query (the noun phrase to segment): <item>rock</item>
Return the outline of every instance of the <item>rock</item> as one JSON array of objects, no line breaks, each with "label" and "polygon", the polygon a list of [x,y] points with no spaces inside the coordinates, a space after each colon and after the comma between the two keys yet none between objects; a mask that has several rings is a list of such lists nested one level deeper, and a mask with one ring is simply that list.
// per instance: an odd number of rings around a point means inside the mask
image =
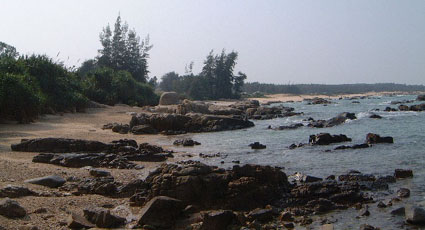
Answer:
[{"label": "rock", "polygon": [[265,149],[266,147],[266,145],[264,145],[258,142],[255,142],[248,145],[252,148],[250,149]]},{"label": "rock", "polygon": [[176,220],[181,213],[184,207],[182,201],[172,198],[164,196],[158,196],[151,199],[142,209],[140,213],[140,218],[138,221],[138,226],[149,225],[159,228],[171,228],[174,224]]},{"label": "rock", "polygon": [[173,145],[177,145],[188,146],[200,145],[201,143],[198,142],[188,138],[183,139],[175,140],[173,143]]},{"label": "rock", "polygon": [[352,120],[356,119],[356,117],[354,113],[345,112],[340,114],[335,117],[328,120],[320,120],[314,121],[314,120],[310,122],[309,127],[321,128],[330,127],[336,126],[342,124],[347,120]]},{"label": "rock", "polygon": [[413,177],[413,171],[410,169],[395,169],[394,177],[398,179],[405,178],[409,178]]},{"label": "rock", "polygon": [[293,124],[288,126],[279,126],[276,128],[272,128],[275,130],[290,130],[299,128],[305,126],[301,123],[295,123],[297,124]]},{"label": "rock", "polygon": [[408,223],[416,225],[425,225],[425,211],[423,208],[415,206],[407,206],[405,209],[405,218]]},{"label": "rock", "polygon": [[69,228],[74,229],[87,229],[95,227],[96,226],[85,219],[85,218],[75,213],[71,213],[71,214],[68,218],[67,223]]},{"label": "rock", "polygon": [[10,148],[14,151],[29,152],[41,152],[58,153],[81,152],[101,152],[106,150],[110,147],[106,144],[101,142],[77,139],[53,138],[38,138],[36,139],[30,139],[28,140],[24,139],[18,144],[12,144]]},{"label": "rock", "polygon": [[334,230],[334,225],[332,224],[326,224],[322,225],[320,230]]},{"label": "rock", "polygon": [[397,192],[397,196],[401,198],[406,198],[410,196],[410,190],[406,188],[400,188]]},{"label": "rock", "polygon": [[351,138],[349,138],[345,135],[342,134],[338,135],[331,135],[328,133],[320,133],[316,135],[310,135],[309,142],[310,144],[315,145],[328,145],[332,143],[336,143],[348,141],[351,141]]},{"label": "rock", "polygon": [[294,221],[294,218],[291,212],[287,211],[283,211],[280,216],[280,218],[279,216],[280,221],[285,221],[289,222],[290,221]]},{"label": "rock", "polygon": [[213,211],[210,211],[203,214],[203,222],[200,228],[202,230],[208,230],[225,229],[234,221],[236,217],[234,213],[230,210],[217,210]]},{"label": "rock", "polygon": [[418,95],[416,99],[418,101],[425,101],[425,94],[421,94],[423,95]]},{"label": "rock", "polygon": [[284,223],[283,226],[288,229],[292,229],[296,227],[295,226],[294,223]]},{"label": "rock", "polygon": [[370,216],[370,211],[368,210],[368,206],[367,206],[363,208],[359,211],[359,216]]},{"label": "rock", "polygon": [[149,125],[159,132],[167,134],[170,133],[174,134],[177,132],[180,134],[186,132],[210,132],[217,131],[232,130],[246,128],[254,126],[254,123],[245,119],[239,118],[234,118],[230,116],[209,115],[203,114],[188,114],[184,115],[178,114],[143,114],[143,113],[132,117],[130,122],[130,126],[133,127],[139,125]]},{"label": "rock", "polygon": [[96,207],[88,207],[83,210],[85,218],[98,227],[103,228],[114,228],[119,227],[125,224],[126,220],[124,218],[117,216],[111,214],[110,211],[104,208]]},{"label": "rock", "polygon": [[360,230],[378,230],[380,229],[373,226],[366,224],[364,224],[360,226]]},{"label": "rock", "polygon": [[397,208],[393,210],[389,213],[391,213],[391,215],[404,216],[405,214],[405,207],[400,207],[398,208]]},{"label": "rock", "polygon": [[371,114],[369,117],[369,118],[378,119],[382,119],[382,116],[375,114]]},{"label": "rock", "polygon": [[157,134],[157,131],[155,129],[148,125],[138,125],[131,128],[131,133],[138,135],[139,134]]},{"label": "rock", "polygon": [[344,145],[338,146],[333,150],[337,150],[352,149],[357,149],[368,148],[372,145],[366,144],[356,144],[351,146]]},{"label": "rock", "polygon": [[409,108],[410,111],[425,111],[425,103],[423,103],[421,104],[415,105],[411,105]]},{"label": "rock", "polygon": [[388,136],[389,137],[381,137],[380,135],[371,133],[368,133],[366,137],[366,143],[369,144],[386,143],[394,143],[393,138]]},{"label": "rock", "polygon": [[377,205],[378,208],[386,208],[387,206],[388,205],[384,204],[381,200]]},{"label": "rock", "polygon": [[159,105],[175,105],[180,103],[179,96],[176,92],[165,92],[161,94],[159,102]]},{"label": "rock", "polygon": [[274,216],[273,210],[271,209],[265,209],[257,208],[248,213],[248,217],[251,221],[256,220],[262,222],[267,222],[272,220]]},{"label": "rock", "polygon": [[127,124],[120,124],[114,123],[113,128],[112,126],[112,131],[118,133],[123,134],[127,134],[130,130],[130,126]]},{"label": "rock", "polygon": [[324,180],[321,178],[316,177],[302,174],[297,172],[298,173],[292,174],[294,175],[289,176],[289,178],[299,182],[306,183],[310,183]]},{"label": "rock", "polygon": [[37,193],[25,187],[21,186],[16,186],[8,185],[0,189],[0,197],[3,197],[16,198],[25,196],[36,195]]},{"label": "rock", "polygon": [[339,181],[357,181],[355,182],[364,181],[376,181],[376,177],[375,176],[370,174],[352,173],[347,173],[349,174],[340,175],[338,178]]},{"label": "rock", "polygon": [[27,183],[35,184],[44,186],[52,188],[57,188],[63,185],[66,181],[66,180],[61,177],[56,175],[51,175],[53,176],[48,176],[44,177],[36,178],[24,181]]},{"label": "rock", "polygon": [[112,174],[108,171],[94,168],[92,168],[89,170],[89,174],[92,176],[97,177],[110,177],[111,175]]},{"label": "rock", "polygon": [[319,104],[331,104],[332,102],[325,99],[316,97],[317,98],[314,98],[307,101],[311,101],[307,104],[314,104],[312,105]]},{"label": "rock", "polygon": [[25,209],[21,206],[20,205],[17,201],[9,199],[10,198],[5,198],[1,200],[0,201],[0,215],[4,216],[8,218],[20,218],[25,217],[27,213]]}]

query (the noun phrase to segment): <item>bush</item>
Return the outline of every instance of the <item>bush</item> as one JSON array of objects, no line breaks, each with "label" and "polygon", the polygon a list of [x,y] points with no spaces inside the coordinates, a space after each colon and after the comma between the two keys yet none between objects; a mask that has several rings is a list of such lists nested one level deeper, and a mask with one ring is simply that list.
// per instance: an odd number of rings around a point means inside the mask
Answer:
[{"label": "bush", "polygon": [[43,100],[42,96],[31,87],[25,80],[26,77],[20,75],[8,74],[0,73],[0,116],[8,119],[12,119],[16,120],[21,123],[25,123],[29,122],[38,115],[41,104]]},{"label": "bush", "polygon": [[118,71],[116,72],[112,69],[106,67],[102,67],[97,69],[88,75],[84,83],[84,94],[90,99],[97,102],[105,104],[112,105],[119,103],[141,106],[146,105],[154,105],[158,104],[159,98],[154,92],[153,88],[149,85],[145,83],[137,82],[128,71]]}]

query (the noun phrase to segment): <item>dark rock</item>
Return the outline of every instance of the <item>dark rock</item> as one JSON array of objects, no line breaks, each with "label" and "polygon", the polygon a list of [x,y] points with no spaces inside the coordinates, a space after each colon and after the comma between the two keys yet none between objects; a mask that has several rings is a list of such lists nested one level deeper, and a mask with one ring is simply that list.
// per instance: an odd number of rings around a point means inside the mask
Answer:
[{"label": "dark rock", "polygon": [[395,169],[394,177],[399,179],[400,178],[408,178],[413,177],[413,171],[410,169]]},{"label": "dark rock", "polygon": [[397,196],[401,198],[406,198],[410,196],[410,190],[406,188],[400,188],[397,192]]},{"label": "dark rock", "polygon": [[71,213],[71,214],[68,218],[67,223],[68,221],[68,227],[72,229],[87,229],[95,227],[96,226],[85,219],[85,218],[75,213]]},{"label": "dark rock", "polygon": [[66,167],[79,168],[87,166],[98,167],[115,168],[128,169],[135,168],[136,164],[129,162],[127,158],[114,154],[95,153],[79,154],[75,153],[59,154],[43,153],[34,157],[32,161],[38,163],[44,163],[58,165]]},{"label": "dark rock", "polygon": [[164,196],[157,196],[150,200],[142,209],[140,213],[140,218],[138,221],[138,226],[142,226],[146,224],[151,225],[158,228],[171,228],[174,224],[176,220],[181,213],[184,207],[182,201],[168,197]]},{"label": "dark rock", "polygon": [[305,126],[301,123],[295,123],[297,124],[293,124],[288,126],[279,126],[273,129],[276,130],[290,130],[299,128]]},{"label": "dark rock", "polygon": [[112,128],[112,131],[115,132],[122,134],[127,134],[130,130],[130,126],[127,124],[117,124],[115,123]]},{"label": "dark rock", "polygon": [[202,230],[207,230],[226,229],[234,221],[236,217],[234,213],[230,210],[218,210],[214,211],[210,211],[203,214],[203,222],[200,228]]},{"label": "dark rock", "polygon": [[331,135],[328,133],[319,133],[321,134],[314,135],[310,135],[309,142],[310,144],[315,145],[328,145],[332,143],[336,143],[348,141],[351,141],[351,138],[349,138],[345,135],[342,134],[338,135]]},{"label": "dark rock", "polygon": [[370,216],[370,211],[368,210],[368,206],[367,206],[363,208],[359,211],[359,216]]},{"label": "dark rock", "polygon": [[386,143],[394,143],[393,138],[388,136],[389,137],[381,137],[380,135],[371,133],[368,133],[366,137],[366,143],[369,144]]},{"label": "dark rock", "polygon": [[96,207],[88,207],[83,210],[85,218],[98,227],[103,228],[112,228],[119,227],[125,224],[126,220],[124,218],[117,216],[111,214],[110,211],[104,208]]},{"label": "dark rock", "polygon": [[284,223],[283,226],[288,229],[292,229],[296,227],[295,226],[294,223]]},{"label": "dark rock", "polygon": [[336,179],[335,175],[331,175],[327,177],[326,180],[335,180]]},{"label": "dark rock", "polygon": [[366,224],[364,224],[360,226],[360,230],[378,230],[380,229],[373,226]]},{"label": "dark rock", "polygon": [[389,112],[394,112],[398,110],[390,107],[386,107],[384,111]]},{"label": "dark rock", "polygon": [[416,99],[416,100],[421,101],[425,101],[425,94],[421,95],[418,95]]},{"label": "dark rock", "polygon": [[405,105],[399,105],[398,109],[401,111],[408,111],[409,110],[409,106]]},{"label": "dark rock", "polygon": [[369,117],[369,118],[378,119],[382,119],[382,116],[375,114],[371,114]]},{"label": "dark rock", "polygon": [[294,218],[291,212],[287,211],[283,211],[285,212],[282,212],[279,219],[281,220],[279,221],[294,221]]},{"label": "dark rock", "polygon": [[21,186],[16,186],[8,185],[0,189],[0,197],[4,197],[15,198],[26,196],[36,195],[37,193],[25,187]]},{"label": "dark rock", "polygon": [[292,149],[293,149],[305,146],[307,144],[301,143],[297,144],[292,144],[287,148]]},{"label": "dark rock", "polygon": [[112,174],[108,171],[94,168],[92,168],[89,170],[89,174],[92,176],[97,177],[110,177],[111,175]]},{"label": "dark rock", "polygon": [[274,218],[274,214],[272,209],[265,209],[257,208],[248,213],[248,217],[251,221],[256,220],[262,222],[266,222],[270,221]]},{"label": "dark rock", "polygon": [[331,104],[332,102],[325,99],[316,97],[317,98],[315,98],[308,100],[309,102],[308,104],[316,105],[317,104]]},{"label": "dark rock", "polygon": [[266,145],[264,145],[258,142],[255,142],[248,145],[252,148],[250,149],[265,149],[266,147]]},{"label": "dark rock", "polygon": [[37,139],[21,140],[21,143],[17,144],[12,144],[10,148],[14,151],[29,152],[43,152],[58,153],[81,152],[101,152],[106,150],[110,147],[106,144],[101,142],[95,141],[84,140],[76,139],[54,138],[39,138]]},{"label": "dark rock", "polygon": [[388,205],[384,204],[381,200],[377,205],[378,208],[386,208],[387,206]]},{"label": "dark rock", "polygon": [[157,131],[155,129],[148,125],[138,125],[131,128],[131,133],[136,134],[136,135],[139,134],[157,134]]},{"label": "dark rock", "polygon": [[421,104],[413,105],[409,107],[409,110],[412,111],[425,111],[425,103],[423,103]]},{"label": "dark rock", "polygon": [[354,144],[356,145],[348,146],[346,145],[338,146],[333,150],[337,150],[352,149],[357,149],[368,148],[371,146],[368,144]]},{"label": "dark rock", "polygon": [[66,181],[66,180],[61,177],[56,175],[51,175],[53,176],[48,176],[44,177],[36,178],[24,181],[27,183],[35,184],[45,186],[52,188],[57,188],[63,185]]},{"label": "dark rock", "polygon": [[338,178],[339,181],[376,181],[376,177],[373,175],[369,174],[353,173],[348,173],[350,174],[340,175]]},{"label": "dark rock", "polygon": [[121,184],[115,183],[113,178],[109,177],[101,177],[99,178],[93,178],[85,179],[78,183],[77,185],[77,189],[80,194],[96,194],[113,197],[118,195],[118,188]]},{"label": "dark rock", "polygon": [[307,126],[318,128],[332,127],[335,126],[342,124],[347,120],[352,120],[357,119],[354,113],[351,113],[345,112],[340,114],[335,117],[328,120],[323,120],[311,121],[309,125]]},{"label": "dark rock", "polygon": [[0,201],[0,215],[4,216],[8,218],[20,218],[25,217],[27,213],[25,209],[21,206],[20,205],[17,201],[9,199],[10,198],[5,198],[1,200]]},{"label": "dark rock", "polygon": [[191,139],[178,139],[180,140],[175,140],[173,143],[173,145],[177,145],[188,146],[200,145],[201,143],[198,142]]},{"label": "dark rock", "polygon": [[405,218],[408,223],[416,225],[425,225],[425,211],[423,208],[415,206],[407,206],[405,210]]},{"label": "dark rock", "polygon": [[398,208],[397,208],[393,210],[389,213],[391,213],[391,215],[404,216],[405,214],[405,207],[400,207]]}]

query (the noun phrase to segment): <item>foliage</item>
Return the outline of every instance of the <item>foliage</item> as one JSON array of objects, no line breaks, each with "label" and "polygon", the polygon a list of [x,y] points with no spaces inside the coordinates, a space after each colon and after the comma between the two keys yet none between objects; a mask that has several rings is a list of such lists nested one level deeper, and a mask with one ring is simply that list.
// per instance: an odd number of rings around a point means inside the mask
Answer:
[{"label": "foliage", "polygon": [[238,55],[236,52],[231,52],[226,54],[224,50],[218,55],[216,55],[211,51],[204,62],[201,74],[195,75],[192,72],[193,62],[189,66],[189,71],[186,71],[188,75],[180,76],[174,72],[170,72],[166,74],[161,78],[162,80],[158,87],[165,91],[175,91],[180,94],[184,94],[193,99],[201,99],[199,100],[212,99],[239,98],[241,95],[242,89],[246,75],[240,72],[236,75],[233,74],[234,69]]},{"label": "foliage", "polygon": [[115,71],[111,68],[103,67],[97,69],[88,75],[86,80],[84,83],[84,93],[90,99],[102,103],[112,105],[119,103],[134,105],[155,105],[159,99],[157,95],[153,91],[150,85],[146,83],[137,82],[128,71]]}]

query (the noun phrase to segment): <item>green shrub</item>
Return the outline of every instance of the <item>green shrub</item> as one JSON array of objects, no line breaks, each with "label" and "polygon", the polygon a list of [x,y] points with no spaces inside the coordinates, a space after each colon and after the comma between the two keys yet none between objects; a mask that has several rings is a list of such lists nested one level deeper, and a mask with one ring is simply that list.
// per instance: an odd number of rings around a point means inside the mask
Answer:
[{"label": "green shrub", "polygon": [[9,119],[13,119],[18,121],[21,123],[25,123],[29,122],[38,115],[41,104],[44,98],[37,92],[25,81],[26,77],[21,75],[8,74],[0,73],[0,116]]}]

